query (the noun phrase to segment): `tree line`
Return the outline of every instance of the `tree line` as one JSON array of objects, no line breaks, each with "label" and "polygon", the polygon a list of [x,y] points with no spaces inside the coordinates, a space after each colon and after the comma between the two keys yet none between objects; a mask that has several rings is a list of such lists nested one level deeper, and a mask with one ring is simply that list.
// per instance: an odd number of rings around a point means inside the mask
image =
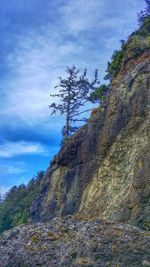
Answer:
[{"label": "tree line", "polygon": [[12,228],[13,227],[18,226],[22,224],[27,223],[30,218],[30,208],[32,204],[33,201],[36,197],[40,191],[41,187],[44,182],[44,179],[45,175],[44,171],[39,171],[36,176],[35,176],[29,181],[27,185],[23,184],[22,184],[18,186],[13,186],[5,196],[0,196],[0,234],[4,231]]}]

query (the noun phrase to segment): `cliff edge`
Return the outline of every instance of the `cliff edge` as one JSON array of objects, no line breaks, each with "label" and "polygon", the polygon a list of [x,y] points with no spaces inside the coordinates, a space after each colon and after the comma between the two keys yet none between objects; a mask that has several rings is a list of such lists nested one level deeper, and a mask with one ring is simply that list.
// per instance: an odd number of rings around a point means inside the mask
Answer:
[{"label": "cliff edge", "polygon": [[148,229],[150,218],[149,209],[150,161],[150,60],[150,50],[148,50],[138,57],[129,61],[112,82],[109,88],[109,94],[107,102],[103,104],[100,108],[94,110],[88,123],[72,136],[53,159],[46,173],[46,182],[43,186],[40,193],[34,202],[31,208],[31,213],[33,221],[47,221],[57,216],[64,216],[74,214],[92,218],[98,217],[103,220],[108,220],[112,222],[125,222],[142,227],[144,229]]}]

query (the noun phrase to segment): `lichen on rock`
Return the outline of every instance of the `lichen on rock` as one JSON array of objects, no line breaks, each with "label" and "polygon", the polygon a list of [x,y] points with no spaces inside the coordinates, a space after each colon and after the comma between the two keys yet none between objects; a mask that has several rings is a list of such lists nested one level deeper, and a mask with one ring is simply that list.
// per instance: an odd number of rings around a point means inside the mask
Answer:
[{"label": "lichen on rock", "polygon": [[93,220],[83,221],[67,217],[63,219],[57,218],[48,223],[41,223],[17,227],[16,231],[12,230],[2,234],[0,238],[0,267],[33,267],[37,266],[46,267],[71,267],[87,266],[96,267],[118,266],[123,267],[127,266],[130,267],[140,267],[149,266],[150,261],[149,254],[149,238],[150,240],[149,232],[143,231],[138,228],[125,224],[116,224],[103,222],[97,219]]}]

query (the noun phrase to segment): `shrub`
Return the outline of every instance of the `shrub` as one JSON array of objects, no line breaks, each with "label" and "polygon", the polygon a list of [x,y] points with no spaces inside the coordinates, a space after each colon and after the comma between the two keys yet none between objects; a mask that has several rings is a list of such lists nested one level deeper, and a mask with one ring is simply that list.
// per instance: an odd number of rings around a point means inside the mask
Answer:
[{"label": "shrub", "polygon": [[121,50],[115,51],[114,52],[110,62],[108,62],[105,79],[109,79],[111,81],[117,75],[121,68],[126,62],[135,57],[139,55],[145,51],[150,48],[150,15],[147,15],[142,22],[138,30],[130,35],[127,41],[122,41]]},{"label": "shrub", "polygon": [[108,79],[112,80],[118,73],[121,68],[123,60],[123,51],[121,50],[117,50],[119,51],[114,51],[112,58],[111,57],[112,61],[110,62],[108,62],[107,68],[106,73],[107,71],[106,77],[105,75],[104,79]]},{"label": "shrub", "polygon": [[123,61],[124,63],[131,59],[131,58],[135,58],[133,57],[137,56],[146,50],[150,47],[150,36],[146,36],[145,38],[141,36],[137,35],[132,35],[134,36],[130,37],[129,41],[128,41],[126,46],[125,48]]},{"label": "shrub", "polygon": [[102,86],[97,87],[95,91],[91,93],[88,99],[90,101],[93,103],[101,103],[106,99],[106,95],[108,90],[108,86],[107,86],[104,84],[100,85]]}]

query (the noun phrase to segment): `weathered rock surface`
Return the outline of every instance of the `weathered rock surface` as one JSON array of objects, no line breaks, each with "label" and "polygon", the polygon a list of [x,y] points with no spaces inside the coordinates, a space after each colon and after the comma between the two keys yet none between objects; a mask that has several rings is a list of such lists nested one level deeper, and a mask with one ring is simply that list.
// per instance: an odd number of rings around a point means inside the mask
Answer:
[{"label": "weathered rock surface", "polygon": [[52,222],[43,224],[39,223],[32,225],[18,227],[3,234],[0,238],[0,267],[33,267],[37,266],[50,267],[77,267],[81,266],[96,267],[143,267],[150,266],[150,257],[149,253],[150,249],[150,237],[149,232],[143,231],[133,226],[125,224],[116,224],[100,222],[100,220],[86,221],[81,221],[78,219],[74,220],[71,218],[65,218],[64,220],[56,219]]},{"label": "weathered rock surface", "polygon": [[150,236],[148,230],[150,226],[150,211],[149,206],[150,188],[150,50],[147,50],[144,54],[134,60],[130,60],[110,86],[108,102],[98,109],[94,110],[88,123],[83,127],[66,143],[55,157],[47,171],[40,193],[33,203],[31,210],[32,219],[35,223],[15,228],[5,233],[0,236],[0,267],[32,267],[36,266],[51,267],[77,267],[81,266],[96,267],[143,267],[150,266]]},{"label": "weathered rock surface", "polygon": [[34,221],[46,221],[56,216],[79,213],[82,214],[90,214],[91,217],[98,217],[104,220],[108,220],[120,222],[124,221],[147,229],[150,223],[149,205],[150,187],[150,94],[150,51],[148,50],[144,54],[137,58],[128,62],[126,66],[112,83],[109,90],[109,99],[107,103],[93,113],[88,123],[77,132],[60,151],[53,160],[50,167],[47,171],[46,178],[47,181],[38,197],[34,202],[31,209],[31,214]]}]

